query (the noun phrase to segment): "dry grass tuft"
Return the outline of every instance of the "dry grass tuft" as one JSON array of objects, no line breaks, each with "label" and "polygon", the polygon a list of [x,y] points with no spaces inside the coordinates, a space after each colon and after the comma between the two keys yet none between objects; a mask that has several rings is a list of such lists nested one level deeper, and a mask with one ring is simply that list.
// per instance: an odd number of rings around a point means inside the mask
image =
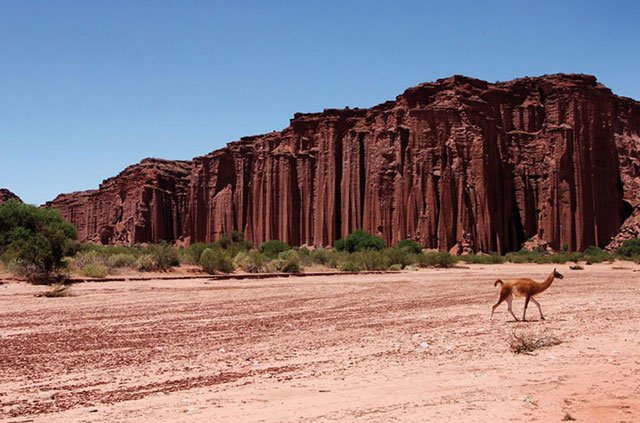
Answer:
[{"label": "dry grass tuft", "polygon": [[36,297],[57,298],[64,297],[68,297],[72,295],[69,287],[61,284],[57,284],[52,287],[51,290],[42,293],[36,294]]},{"label": "dry grass tuft", "polygon": [[528,332],[519,333],[514,332],[511,336],[510,341],[510,348],[513,353],[520,354],[526,354],[541,348],[560,344],[562,341],[557,337],[549,335],[544,335]]}]

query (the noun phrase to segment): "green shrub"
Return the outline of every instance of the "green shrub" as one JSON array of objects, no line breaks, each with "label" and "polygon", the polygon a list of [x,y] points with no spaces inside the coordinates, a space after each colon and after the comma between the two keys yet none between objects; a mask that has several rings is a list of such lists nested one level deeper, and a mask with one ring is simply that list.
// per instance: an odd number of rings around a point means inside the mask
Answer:
[{"label": "green shrub", "polygon": [[253,246],[250,242],[245,240],[244,235],[238,231],[234,231],[230,234],[224,235],[218,240],[214,243],[213,248],[219,248],[225,250],[229,256],[234,257],[239,253],[245,251],[249,251]]},{"label": "green shrub", "polygon": [[218,272],[227,273],[231,273],[235,269],[231,258],[224,250],[217,248],[212,249],[207,247],[202,253],[200,259],[200,264],[204,272],[211,274]]},{"label": "green shrub", "polygon": [[329,252],[327,249],[321,248],[317,248],[309,252],[312,263],[323,265],[327,265],[329,262]]},{"label": "green shrub", "polygon": [[417,255],[417,262],[420,267],[429,267],[446,268],[450,268],[454,266],[458,260],[458,257],[452,255],[447,252],[428,252]]},{"label": "green shrub", "polygon": [[351,254],[344,251],[339,251],[336,249],[332,249],[327,252],[327,265],[332,268],[337,268],[339,269],[342,264],[348,261],[352,261]]},{"label": "green shrub", "polygon": [[311,250],[306,247],[297,247],[292,249],[292,251],[295,251],[298,255],[301,261],[301,264],[306,267],[306,266],[310,266],[314,264],[311,255]]},{"label": "green shrub", "polygon": [[107,258],[107,264],[109,268],[131,268],[135,267],[136,263],[136,257],[131,254],[120,253],[112,255]]},{"label": "green shrub", "polygon": [[470,254],[468,255],[464,255],[457,258],[462,261],[466,263],[473,264],[500,264],[506,262],[506,258],[502,256],[495,254]]},{"label": "green shrub", "polygon": [[186,249],[185,254],[189,263],[194,264],[198,264],[202,253],[206,248],[211,248],[212,246],[211,244],[201,243],[203,242],[198,242],[192,244]]},{"label": "green shrub", "polygon": [[389,259],[383,251],[366,249],[368,250],[358,251],[351,254],[353,261],[360,270],[368,271],[379,270],[387,270],[390,265]]},{"label": "green shrub", "polygon": [[142,254],[137,258],[135,263],[135,267],[138,271],[145,272],[153,271],[158,270],[156,260],[154,256],[150,254]]},{"label": "green shrub", "polygon": [[415,253],[412,253],[413,250],[405,247],[405,248],[399,246],[391,248],[384,250],[386,254],[386,262],[390,266],[397,266],[401,269],[416,262]]},{"label": "green shrub", "polygon": [[410,239],[406,239],[399,242],[396,247],[402,249],[406,250],[411,253],[417,254],[421,252],[422,250],[422,245],[415,241],[415,240]]},{"label": "green shrub", "polygon": [[352,261],[347,261],[342,263],[338,266],[339,271],[340,270],[346,272],[359,272],[360,270],[358,266]]},{"label": "green shrub", "polygon": [[85,250],[77,253],[73,259],[73,263],[76,268],[80,270],[88,266],[101,265],[105,265],[106,259],[102,256],[95,250]]},{"label": "green shrub", "polygon": [[258,251],[251,251],[249,252],[241,252],[237,254],[234,260],[235,267],[239,268],[246,272],[251,273],[260,273],[265,271],[266,258],[263,254]]},{"label": "green shrub", "polygon": [[584,250],[582,255],[582,259],[588,263],[586,264],[599,263],[606,261],[613,261],[614,257],[610,254],[603,250],[599,247],[595,246],[591,246]]},{"label": "green shrub", "polygon": [[13,200],[10,200],[0,205],[0,257],[5,264],[12,261],[19,264],[18,267],[27,272],[26,276],[31,282],[42,283],[62,267],[62,260],[68,247],[76,236],[75,226],[64,221],[56,210],[23,204]]},{"label": "green shrub", "polygon": [[102,278],[106,277],[107,273],[107,267],[102,264],[97,263],[95,264],[88,264],[82,267],[81,271],[84,276],[94,278]]},{"label": "green shrub", "polygon": [[277,260],[275,261],[275,265],[278,271],[286,273],[300,273],[302,270],[301,258],[297,252],[293,250],[289,250],[280,253]]},{"label": "green shrub", "polygon": [[630,239],[624,241],[622,245],[618,248],[617,253],[623,256],[627,257],[640,256],[640,239]]},{"label": "green shrub", "polygon": [[260,251],[267,257],[272,259],[277,257],[281,253],[289,250],[292,248],[287,244],[278,240],[271,240],[263,243],[260,247]]},{"label": "green shrub", "polygon": [[349,234],[346,238],[336,241],[335,245],[335,249],[339,251],[343,251],[352,252],[370,250],[381,250],[385,247],[384,242],[380,237],[371,234],[364,230],[360,229]]},{"label": "green shrub", "polygon": [[533,263],[542,264],[551,262],[550,254],[545,251],[529,251],[523,249],[518,252],[514,253],[509,253],[505,255],[506,260],[513,263]]},{"label": "green shrub", "polygon": [[180,265],[179,254],[176,248],[170,245],[165,242],[160,242],[162,243],[150,245],[147,249],[148,254],[152,255],[155,260],[156,268],[160,270],[167,270],[172,267]]}]

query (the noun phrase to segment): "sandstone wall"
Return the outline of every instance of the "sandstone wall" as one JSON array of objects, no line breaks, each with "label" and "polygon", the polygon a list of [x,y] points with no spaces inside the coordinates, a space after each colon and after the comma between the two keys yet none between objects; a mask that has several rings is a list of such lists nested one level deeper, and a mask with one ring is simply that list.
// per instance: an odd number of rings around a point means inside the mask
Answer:
[{"label": "sandstone wall", "polygon": [[367,109],[326,110],[322,113],[296,114],[289,127],[280,132],[245,138],[191,162],[146,161],[103,183],[99,190],[60,196],[49,204],[78,226],[80,238],[116,242],[142,242],[164,240],[211,241],[235,229],[257,244],[275,238],[296,245],[328,245],[359,227],[380,235],[389,246],[405,238],[415,238],[429,248],[458,251],[473,250],[505,252],[519,249],[524,241],[537,235],[555,248],[583,249],[590,245],[607,245],[640,200],[640,105],[633,100],[617,97],[590,75],[554,75],[493,84],[460,75],[411,88],[392,101]]}]

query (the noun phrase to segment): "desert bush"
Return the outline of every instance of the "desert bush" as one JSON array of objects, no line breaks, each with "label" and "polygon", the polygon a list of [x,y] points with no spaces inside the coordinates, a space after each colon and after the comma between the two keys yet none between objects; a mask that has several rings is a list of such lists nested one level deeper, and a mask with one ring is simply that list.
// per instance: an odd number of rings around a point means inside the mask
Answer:
[{"label": "desert bush", "polygon": [[275,265],[278,271],[286,273],[300,273],[302,270],[302,266],[301,259],[299,255],[296,251],[292,250],[288,250],[280,253],[277,260],[275,261]]},{"label": "desert bush", "polygon": [[198,242],[190,245],[186,248],[185,253],[188,262],[192,264],[198,264],[202,253],[206,248],[212,248],[213,245],[200,242]]},{"label": "desert bush", "polygon": [[640,256],[640,239],[630,239],[624,241],[622,245],[618,248],[617,252],[619,255],[627,257]]},{"label": "desert bush", "polygon": [[315,249],[310,251],[310,257],[312,261],[312,263],[323,265],[327,265],[329,262],[329,252],[327,249],[321,248],[317,248]]},{"label": "desert bush", "polygon": [[578,265],[572,265],[571,267],[570,265],[570,270],[584,270],[584,268],[582,266]]},{"label": "desert bush", "polygon": [[218,240],[214,243],[213,248],[219,248],[225,250],[229,256],[234,257],[239,253],[245,251],[249,251],[253,246],[251,242],[245,240],[244,236],[240,231],[234,231],[230,234],[224,235]]},{"label": "desert bush", "polygon": [[279,254],[292,249],[289,245],[281,241],[277,240],[269,240],[260,245],[260,252],[264,254],[267,257],[271,259],[277,258]]},{"label": "desert bush", "polygon": [[135,263],[135,267],[138,271],[145,272],[153,271],[158,270],[157,264],[154,256],[150,254],[142,254],[137,258]]},{"label": "desert bush", "polygon": [[92,265],[105,265],[106,261],[105,257],[101,256],[97,251],[93,250],[84,250],[77,253],[73,259],[73,266],[80,270],[87,266]]},{"label": "desert bush", "polygon": [[390,265],[389,260],[384,251],[367,249],[368,250],[358,251],[351,254],[351,258],[359,270],[367,271],[378,270],[387,270]]},{"label": "desert bush", "polygon": [[384,250],[386,257],[386,264],[391,267],[396,266],[400,268],[392,270],[398,270],[403,268],[409,265],[416,263],[416,260],[414,250],[397,246],[398,247],[391,248]]},{"label": "desert bush", "polygon": [[531,332],[524,332],[519,334],[514,332],[510,339],[509,346],[512,352],[518,354],[525,353],[529,353],[543,347],[552,346],[560,344],[561,340],[554,336],[536,334]]},{"label": "desert bush", "polygon": [[238,253],[234,259],[234,263],[235,267],[239,268],[249,273],[260,273],[265,271],[266,258],[263,254],[258,251],[251,251],[249,252],[242,252]]},{"label": "desert bush", "polygon": [[351,254],[344,251],[339,251],[335,249],[332,249],[327,252],[327,266],[339,269],[342,264],[348,261],[352,261]]},{"label": "desert bush", "polygon": [[136,257],[132,254],[119,253],[112,255],[107,258],[107,263],[108,267],[113,269],[118,268],[131,268],[135,267],[136,261]]},{"label": "desert bush", "polygon": [[62,219],[56,210],[23,204],[13,200],[10,200],[0,205],[0,257],[4,263],[14,261],[22,271],[30,272],[25,275],[31,282],[41,283],[61,268],[63,258],[69,245],[76,236],[75,227]]},{"label": "desert bush", "polygon": [[146,250],[148,254],[152,255],[155,260],[156,268],[159,270],[167,270],[172,267],[180,265],[179,254],[178,250],[165,242],[161,242],[161,243],[148,246]]},{"label": "desert bush", "polygon": [[465,255],[458,257],[459,260],[470,264],[501,264],[506,262],[506,258],[503,256],[495,254],[468,254],[470,255]]},{"label": "desert bush", "polygon": [[82,267],[81,272],[84,276],[94,278],[103,278],[107,276],[108,270],[106,266],[102,264],[96,263],[94,264],[88,264]]},{"label": "desert bush", "polygon": [[68,286],[61,284],[56,284],[48,291],[41,293],[36,294],[36,297],[54,298],[67,297],[72,295],[70,290]]},{"label": "desert bush", "polygon": [[452,268],[457,262],[459,257],[451,255],[447,252],[428,252],[416,255],[416,260],[417,264],[422,267]]},{"label": "desert bush", "polygon": [[340,270],[346,272],[357,272],[361,271],[357,264],[352,261],[346,261],[341,263],[336,267]]},{"label": "desert bush", "polygon": [[311,250],[305,247],[294,247],[291,251],[295,251],[298,255],[301,261],[301,264],[306,267],[306,266],[310,266],[314,264],[311,255]]},{"label": "desert bush", "polygon": [[352,252],[370,250],[382,250],[384,247],[384,241],[380,237],[373,235],[366,231],[361,229],[353,232],[343,239],[337,240],[335,244],[335,249],[339,251],[343,251]]},{"label": "desert bush", "polygon": [[600,263],[606,261],[613,261],[614,257],[609,253],[596,246],[589,246],[582,254],[582,259],[589,264],[596,263]]},{"label": "desert bush", "polygon": [[234,266],[233,261],[224,250],[217,248],[207,248],[202,253],[200,259],[200,265],[203,271],[210,274],[213,274],[217,272],[226,273],[230,273],[234,271]]},{"label": "desert bush", "polygon": [[410,239],[406,239],[399,242],[396,247],[400,249],[403,249],[408,251],[408,252],[416,254],[421,252],[422,250],[422,245],[417,242],[417,241]]}]

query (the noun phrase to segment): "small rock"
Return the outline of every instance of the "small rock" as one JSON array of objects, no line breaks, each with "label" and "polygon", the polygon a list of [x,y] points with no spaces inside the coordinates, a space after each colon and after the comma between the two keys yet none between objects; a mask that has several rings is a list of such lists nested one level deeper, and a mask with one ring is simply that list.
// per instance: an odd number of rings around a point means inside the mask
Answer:
[{"label": "small rock", "polygon": [[221,353],[225,353],[227,351],[223,348],[220,348],[218,351]]},{"label": "small rock", "polygon": [[428,346],[430,346],[428,342],[424,341],[420,343],[419,346],[422,349],[426,349],[430,347]]},{"label": "small rock", "polygon": [[196,414],[200,412],[199,408],[195,407],[189,407],[185,412],[185,413],[190,414]]},{"label": "small rock", "polygon": [[55,394],[54,392],[40,392],[39,394],[38,392],[37,398],[43,400],[50,400],[54,398]]}]

